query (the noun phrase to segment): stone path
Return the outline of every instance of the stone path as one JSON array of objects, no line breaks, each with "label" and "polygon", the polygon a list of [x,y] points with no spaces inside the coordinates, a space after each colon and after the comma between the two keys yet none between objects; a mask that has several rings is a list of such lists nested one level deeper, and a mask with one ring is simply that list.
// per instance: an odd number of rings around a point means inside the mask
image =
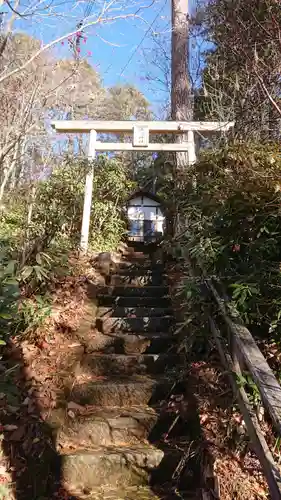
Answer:
[{"label": "stone path", "polygon": [[77,405],[91,405],[91,413],[73,419],[59,429],[57,441],[61,443],[73,443],[70,449],[64,448],[62,459],[62,477],[69,492],[80,499],[148,500],[196,497],[159,493],[162,487],[170,483],[176,466],[183,455],[164,442],[162,433],[169,429],[175,418],[175,413],[161,410],[161,404],[168,396],[174,384],[173,375],[175,366],[182,361],[174,348],[175,342],[172,332],[175,323],[163,266],[144,254],[128,249],[116,273],[111,276],[109,285],[101,288],[98,298],[98,317],[96,326],[99,332],[98,340],[87,356],[87,364],[92,374],[97,375],[97,380],[76,384],[71,393],[71,400]]}]

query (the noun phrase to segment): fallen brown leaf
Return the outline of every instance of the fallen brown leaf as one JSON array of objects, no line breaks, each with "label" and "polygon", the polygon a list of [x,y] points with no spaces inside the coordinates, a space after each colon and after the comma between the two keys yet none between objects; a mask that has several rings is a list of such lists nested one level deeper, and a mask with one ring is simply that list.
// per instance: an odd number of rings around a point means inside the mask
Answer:
[{"label": "fallen brown leaf", "polygon": [[13,441],[15,442],[20,441],[23,437],[25,433],[25,426],[21,426],[16,430],[9,436],[9,441]]},{"label": "fallen brown leaf", "polygon": [[8,431],[9,432],[14,431],[18,429],[18,426],[16,425],[10,424],[6,424],[8,425],[4,425],[3,428],[4,431]]},{"label": "fallen brown leaf", "polygon": [[69,402],[67,406],[68,410],[72,410],[83,411],[84,409],[84,407],[71,401],[72,402]]}]

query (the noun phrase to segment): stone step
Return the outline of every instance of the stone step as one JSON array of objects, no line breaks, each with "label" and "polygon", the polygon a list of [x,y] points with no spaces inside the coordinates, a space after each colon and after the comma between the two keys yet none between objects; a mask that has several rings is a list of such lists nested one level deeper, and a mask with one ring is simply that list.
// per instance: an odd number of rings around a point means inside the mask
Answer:
[{"label": "stone step", "polygon": [[[79,499],[84,498],[81,493],[91,494],[97,488],[104,486],[114,488],[145,485],[157,486],[158,491],[161,485],[165,486],[168,494],[167,482],[172,482],[174,473],[184,464],[184,469],[179,483],[179,487],[189,493],[194,492],[194,496],[181,496],[181,498],[199,499],[194,488],[202,483],[198,457],[186,457],[186,451],[180,447],[171,448],[167,446],[162,449],[144,443],[135,445],[89,447],[65,450],[60,453],[62,485],[66,487],[69,493],[76,494]],[[167,495],[166,499],[170,500],[175,497]],[[195,459],[199,464],[193,464]]]},{"label": "stone step", "polygon": [[117,268],[119,273],[123,272],[126,273],[127,271],[139,273],[144,273],[148,271],[153,272],[164,272],[166,266],[162,263],[147,261],[139,263],[136,262],[124,261],[121,260],[118,264]]},{"label": "stone step", "polygon": [[177,354],[137,354],[133,355],[115,354],[92,354],[84,357],[81,362],[81,367],[88,372],[98,376],[134,375],[138,374],[143,375],[160,374],[179,365],[183,365],[184,361],[184,356]]},{"label": "stone step", "polygon": [[148,445],[135,445],[130,447],[100,447],[95,450],[82,449],[73,453],[61,455],[61,472],[62,484],[65,485],[70,493],[89,492],[96,487],[105,486],[121,487],[141,485],[147,485],[151,474],[160,464],[164,454],[161,450]]},{"label": "stone step", "polygon": [[71,492],[75,499],[79,496],[79,500],[179,500],[180,498],[186,500],[202,500],[201,488],[198,489],[201,491],[180,491],[176,488],[167,489],[167,485],[163,485],[163,488],[152,486],[154,487],[144,486],[127,486],[123,487],[121,486],[116,488],[113,486],[102,486],[91,490],[91,493],[87,494],[74,490]]},{"label": "stone step", "polygon": [[146,267],[142,265],[138,266],[133,266],[132,264],[128,266],[124,266],[123,263],[120,268],[117,269],[118,274],[121,275],[136,277],[137,276],[153,276],[154,274],[158,275],[157,274],[161,275],[165,274],[165,268],[163,264],[151,264],[151,266],[150,267]]},{"label": "stone step", "polygon": [[175,318],[172,316],[165,316],[161,317],[139,317],[135,318],[129,317],[116,317],[98,318],[96,322],[96,327],[105,334],[114,332],[118,331],[127,332],[131,332],[140,333],[148,331],[155,332],[168,332],[175,323]]},{"label": "stone step", "polygon": [[[167,494],[159,492],[160,493],[155,492],[148,486],[129,486],[121,487],[107,486],[103,486],[98,488],[93,489],[90,494],[83,494],[79,491],[71,491],[72,495],[77,498],[79,494],[79,500],[178,500],[179,498],[176,493],[172,494],[172,492],[167,492]],[[198,500],[193,497],[189,497],[183,496],[187,500]]]},{"label": "stone step", "polygon": [[140,354],[144,353],[151,354],[157,354],[165,351],[177,340],[172,334],[166,333],[145,332],[144,334],[129,333],[127,334],[121,332],[117,332],[105,335],[100,332],[96,332],[94,336],[90,330],[88,337],[84,336],[84,340],[80,338],[79,339],[87,352],[97,352],[123,354]]},{"label": "stone step", "polygon": [[153,378],[142,376],[120,377],[111,377],[110,379],[94,381],[88,381],[84,383],[78,383],[73,387],[68,396],[69,400],[81,405],[93,405],[103,407],[124,406],[139,405],[141,406],[150,404],[155,404],[166,397],[173,383],[172,379],[162,378]]},{"label": "stone step", "polygon": [[133,286],[127,285],[129,286],[109,286],[99,287],[97,294],[98,298],[105,295],[110,295],[114,297],[122,296],[123,297],[158,297],[162,298],[163,297],[168,296],[169,292],[168,286],[153,286],[141,287]]},{"label": "stone step", "polygon": [[53,429],[53,433],[55,444],[57,451],[61,451],[65,449],[81,447],[91,448],[97,446],[120,446],[137,444],[148,439],[150,434],[158,419],[158,413],[151,408],[147,407],[117,408],[99,408],[95,407],[85,414],[80,414],[75,410],[71,410],[67,413],[63,408],[53,411],[48,421],[48,425]]},{"label": "stone step", "polygon": [[99,305],[110,306],[133,307],[166,308],[171,306],[171,301],[169,297],[160,297],[156,296],[146,297],[127,297],[119,296],[115,297],[111,295],[103,295],[98,298]]},{"label": "stone step", "polygon": [[111,286],[118,286],[123,285],[127,286],[129,285],[138,287],[145,286],[160,286],[167,280],[167,276],[160,273],[147,273],[149,274],[137,275],[117,274],[111,275],[110,282]]},{"label": "stone step", "polygon": [[151,262],[150,255],[142,252],[132,251],[126,251],[122,253],[123,260],[130,261],[138,261],[140,262],[147,261]]},{"label": "stone step", "polygon": [[125,243],[123,242],[118,246],[117,250],[121,252],[122,253],[132,253],[136,251],[136,248],[133,246],[128,245],[128,243]]},{"label": "stone step", "polygon": [[125,307],[113,306],[111,307],[99,307],[97,311],[97,315],[99,318],[110,317],[134,317],[138,318],[145,317],[160,317],[169,316],[173,315],[173,308],[164,308],[142,307]]},{"label": "stone step", "polygon": [[125,247],[123,247],[122,252],[123,255],[148,255],[148,253],[143,251],[145,249],[137,249],[133,246],[128,246],[128,245]]},{"label": "stone step", "polygon": [[147,254],[143,254],[143,255],[136,253],[135,254],[125,255],[122,256],[120,263],[123,263],[128,262],[134,264],[132,265],[141,266],[149,266],[153,265],[153,262],[151,258],[152,257]]}]

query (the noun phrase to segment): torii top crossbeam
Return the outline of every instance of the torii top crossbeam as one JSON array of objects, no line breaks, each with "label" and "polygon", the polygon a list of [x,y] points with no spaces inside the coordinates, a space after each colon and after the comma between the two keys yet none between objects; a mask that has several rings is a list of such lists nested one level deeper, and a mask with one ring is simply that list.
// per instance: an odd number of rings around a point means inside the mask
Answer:
[{"label": "torii top crossbeam", "polygon": [[[195,122],[173,121],[110,121],[74,120],[72,121],[56,121],[52,123],[52,127],[59,133],[87,133],[92,136],[95,135],[95,139],[91,139],[91,151],[89,148],[89,157],[93,158],[96,152],[113,151],[140,151],[155,152],[159,151],[174,152],[184,152],[188,154],[188,158],[187,163],[191,164],[195,162],[196,158],[194,136],[194,131],[226,132],[233,126],[234,122]],[[133,142],[111,142],[97,141],[96,133],[121,134],[133,134]],[[167,143],[163,142],[157,143],[149,141],[150,134],[165,134],[184,135],[181,141]]]},{"label": "torii top crossbeam", "polygon": [[228,131],[234,124],[234,122],[225,122],[189,121],[134,121],[130,120],[126,121],[108,121],[76,120],[66,121],[56,121],[52,122],[52,126],[57,132],[66,133],[88,133],[92,130],[103,133],[121,133],[133,131],[134,126],[147,127],[151,133],[181,133],[191,131]]}]

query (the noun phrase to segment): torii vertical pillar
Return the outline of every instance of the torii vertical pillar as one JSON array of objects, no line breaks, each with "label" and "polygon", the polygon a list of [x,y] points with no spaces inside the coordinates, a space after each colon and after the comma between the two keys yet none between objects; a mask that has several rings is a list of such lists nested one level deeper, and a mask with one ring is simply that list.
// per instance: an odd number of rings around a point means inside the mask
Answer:
[{"label": "torii vertical pillar", "polygon": [[97,133],[95,130],[91,130],[90,133],[89,143],[88,158],[90,162],[89,170],[86,175],[85,188],[84,201],[82,222],[80,243],[80,247],[82,252],[86,253],[88,248],[89,234],[90,222],[92,203],[93,180],[94,178],[94,168],[93,161],[96,155],[96,143]]}]

